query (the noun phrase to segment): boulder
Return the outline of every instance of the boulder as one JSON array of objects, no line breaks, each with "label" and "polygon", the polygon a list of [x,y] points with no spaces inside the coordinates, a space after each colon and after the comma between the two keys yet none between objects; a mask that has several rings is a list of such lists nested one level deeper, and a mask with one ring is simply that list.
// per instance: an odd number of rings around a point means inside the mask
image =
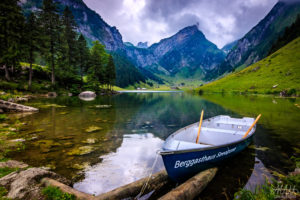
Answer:
[{"label": "boulder", "polygon": [[79,97],[85,98],[89,98],[96,97],[96,96],[95,92],[91,91],[83,91],[85,92],[81,92],[79,95]]},{"label": "boulder", "polygon": [[43,178],[47,177],[55,179],[65,184],[69,185],[72,183],[71,182],[64,178],[53,172],[48,171],[44,169],[38,168],[29,168],[29,169],[22,171],[18,171],[5,176],[0,179],[0,186],[4,186],[7,190],[8,192],[7,197],[13,199],[21,199],[25,200],[34,199],[43,199],[43,197],[41,193],[41,186],[40,182]]},{"label": "boulder", "polygon": [[22,162],[17,161],[13,160],[11,160],[4,162],[0,162],[0,168],[6,168],[4,167],[13,168],[18,168],[22,169],[23,168],[27,168],[28,166],[28,165]]},{"label": "boulder", "polygon": [[91,101],[95,99],[96,97],[96,96],[95,92],[89,91],[83,91],[85,92],[81,92],[79,95],[79,98],[82,100],[87,101]]},{"label": "boulder", "polygon": [[48,92],[47,97],[57,97],[57,93],[55,92]]}]

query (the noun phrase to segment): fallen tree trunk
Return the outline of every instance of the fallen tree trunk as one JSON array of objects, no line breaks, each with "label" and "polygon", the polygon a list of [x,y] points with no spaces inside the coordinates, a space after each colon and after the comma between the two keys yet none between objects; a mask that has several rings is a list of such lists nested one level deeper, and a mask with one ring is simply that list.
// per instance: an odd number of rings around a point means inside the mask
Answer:
[{"label": "fallen tree trunk", "polygon": [[[97,200],[105,200],[122,199],[130,197],[135,197],[140,193],[143,186],[149,178],[147,177],[145,178],[144,178],[134,182],[118,188],[106,193],[102,194],[99,195],[94,198]],[[170,181],[168,177],[167,172],[164,170],[154,174],[153,174],[148,183],[148,185],[144,192],[144,194],[146,194],[154,190],[156,191],[160,189],[164,186]]]},{"label": "fallen tree trunk", "polygon": [[43,178],[41,182],[43,185],[47,187],[48,186],[58,187],[63,192],[75,195],[77,199],[84,200],[93,200],[94,198],[94,196],[89,194],[84,193],[76,190],[73,188],[55,180],[50,178]]},{"label": "fallen tree trunk", "polygon": [[38,110],[37,108],[29,107],[31,106],[26,106],[19,104],[6,101],[0,99],[0,108],[6,111],[21,112],[37,112]]},{"label": "fallen tree trunk", "polygon": [[217,168],[211,168],[206,170],[199,173],[171,191],[160,198],[158,199],[161,200],[177,200],[183,199],[188,200],[193,199],[200,194],[207,185],[214,177],[217,171]]}]

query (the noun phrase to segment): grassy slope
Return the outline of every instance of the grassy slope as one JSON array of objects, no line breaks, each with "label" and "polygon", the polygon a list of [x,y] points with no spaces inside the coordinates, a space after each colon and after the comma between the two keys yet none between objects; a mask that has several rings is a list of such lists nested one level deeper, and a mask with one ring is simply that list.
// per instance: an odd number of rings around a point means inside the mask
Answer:
[{"label": "grassy slope", "polygon": [[[205,85],[196,89],[198,93],[200,89],[204,92],[209,92],[216,93],[220,92],[231,93],[237,92],[256,93],[278,93],[283,90],[295,89],[299,95],[300,93],[300,36],[285,46],[269,56],[262,60],[238,72],[233,73],[225,77]],[[273,88],[274,85],[279,85],[275,88]]]}]

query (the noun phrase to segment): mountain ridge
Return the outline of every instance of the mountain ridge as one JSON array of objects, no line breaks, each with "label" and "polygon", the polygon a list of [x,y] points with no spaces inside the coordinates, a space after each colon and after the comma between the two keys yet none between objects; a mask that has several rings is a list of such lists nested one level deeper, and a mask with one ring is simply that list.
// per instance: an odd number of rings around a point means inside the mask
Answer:
[{"label": "mountain ridge", "polygon": [[263,19],[239,40],[233,49],[228,53],[217,74],[220,75],[227,71],[231,71],[233,69],[242,65],[247,66],[258,61],[263,58],[267,55],[271,47],[276,41],[279,36],[283,33],[284,29],[292,24],[296,19],[298,13],[300,13],[300,1],[279,1]]},{"label": "mountain ridge", "polygon": [[274,53],[267,57],[253,64],[238,72],[235,72],[231,74],[213,82],[207,84],[195,90],[199,93],[207,93],[251,93],[274,94],[278,94],[283,91],[287,95],[293,95],[300,94],[300,81],[299,83],[300,69],[299,67],[300,63],[300,54],[295,54],[295,52],[300,52],[300,37],[298,37]]}]

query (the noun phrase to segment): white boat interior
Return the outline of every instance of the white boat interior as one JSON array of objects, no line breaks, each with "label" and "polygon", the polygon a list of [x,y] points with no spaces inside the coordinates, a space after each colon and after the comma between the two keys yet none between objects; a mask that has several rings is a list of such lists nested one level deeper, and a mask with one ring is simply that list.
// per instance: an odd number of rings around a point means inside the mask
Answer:
[{"label": "white boat interior", "polygon": [[[165,142],[163,146],[163,150],[171,151],[174,150],[181,150],[196,149],[210,147],[219,146],[229,144],[242,139],[244,135],[251,126],[255,120],[254,118],[250,118],[246,117],[242,118],[232,118],[229,116],[221,115],[209,119],[203,120],[199,139],[198,143],[196,143],[197,135],[198,134],[199,122],[188,126],[177,131],[168,137]],[[250,132],[249,131],[248,137],[256,131],[254,126]]]}]

